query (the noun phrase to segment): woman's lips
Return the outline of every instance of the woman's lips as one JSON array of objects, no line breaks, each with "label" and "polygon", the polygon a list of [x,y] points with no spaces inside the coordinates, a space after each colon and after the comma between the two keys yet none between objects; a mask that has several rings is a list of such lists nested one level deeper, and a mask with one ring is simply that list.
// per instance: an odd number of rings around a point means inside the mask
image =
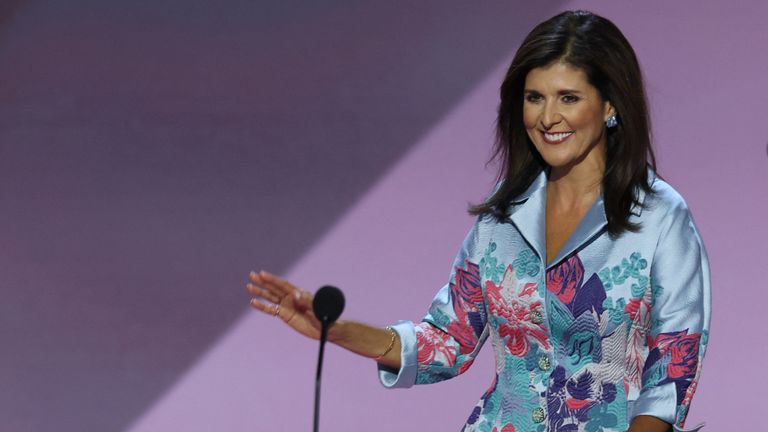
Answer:
[{"label": "woman's lips", "polygon": [[544,141],[548,144],[559,144],[563,142],[569,138],[575,132],[545,132],[541,131]]}]

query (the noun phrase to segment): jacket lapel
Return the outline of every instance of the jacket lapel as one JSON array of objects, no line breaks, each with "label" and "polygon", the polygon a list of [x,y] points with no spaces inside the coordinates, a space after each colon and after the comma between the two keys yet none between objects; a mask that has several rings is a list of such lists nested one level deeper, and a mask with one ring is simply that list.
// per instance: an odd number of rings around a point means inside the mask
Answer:
[{"label": "jacket lapel", "polygon": [[545,222],[546,196],[546,188],[547,178],[546,174],[543,170],[523,194],[512,202],[512,213],[510,216],[511,221],[529,245],[539,257],[542,263],[546,262]]},{"label": "jacket lapel", "polygon": [[602,193],[595,201],[579,223],[571,235],[551,263],[547,265],[547,269],[552,267],[573,253],[579,250],[597,236],[602,233],[607,224],[607,219],[605,213]]},{"label": "jacket lapel", "polygon": [[[530,246],[539,257],[542,263],[546,263],[546,188],[547,178],[546,173],[542,172],[522,195],[512,203],[513,209],[510,218],[514,225]],[[600,195],[581,220],[574,231],[551,263],[547,265],[547,269],[554,266],[574,252],[579,250],[603,231],[608,223],[605,214],[603,197]]]},{"label": "jacket lapel", "polygon": [[[511,203],[512,207],[510,219],[514,225],[543,263],[546,262],[546,195],[547,173],[543,170],[525,192]],[[586,213],[553,261],[545,267],[550,269],[573,253],[577,252],[603,232],[607,225],[603,198],[602,193]],[[646,193],[640,189],[637,193],[639,205],[633,204],[631,210],[632,215],[639,217],[642,212]],[[649,167],[648,171],[649,181],[652,185],[657,176]]]}]

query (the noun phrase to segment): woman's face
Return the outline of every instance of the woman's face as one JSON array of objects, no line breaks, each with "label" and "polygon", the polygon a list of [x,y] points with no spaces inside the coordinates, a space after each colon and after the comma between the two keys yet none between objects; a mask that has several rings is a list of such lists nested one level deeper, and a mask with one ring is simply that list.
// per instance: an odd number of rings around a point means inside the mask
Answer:
[{"label": "woman's face", "polygon": [[557,62],[545,67],[532,69],[526,76],[523,109],[523,121],[529,137],[546,163],[552,167],[553,172],[567,173],[575,169],[595,169],[604,170],[606,146],[605,120],[615,112],[609,102],[603,101],[597,89],[589,83],[583,70],[561,62]]}]

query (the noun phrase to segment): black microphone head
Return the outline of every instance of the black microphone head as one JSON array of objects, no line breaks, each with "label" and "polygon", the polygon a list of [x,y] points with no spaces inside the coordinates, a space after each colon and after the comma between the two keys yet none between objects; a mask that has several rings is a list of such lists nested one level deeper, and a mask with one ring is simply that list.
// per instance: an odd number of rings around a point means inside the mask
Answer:
[{"label": "black microphone head", "polygon": [[313,311],[318,320],[329,324],[337,320],[343,311],[345,304],[345,299],[341,290],[332,286],[323,286],[315,293],[313,301]]}]

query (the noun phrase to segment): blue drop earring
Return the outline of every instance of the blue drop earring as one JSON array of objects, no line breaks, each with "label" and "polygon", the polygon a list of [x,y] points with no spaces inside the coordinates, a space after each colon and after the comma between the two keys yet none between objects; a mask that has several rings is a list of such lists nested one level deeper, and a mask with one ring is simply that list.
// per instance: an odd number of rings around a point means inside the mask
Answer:
[{"label": "blue drop earring", "polygon": [[613,128],[617,126],[618,125],[617,116],[614,114],[607,119],[605,123],[607,128]]}]

